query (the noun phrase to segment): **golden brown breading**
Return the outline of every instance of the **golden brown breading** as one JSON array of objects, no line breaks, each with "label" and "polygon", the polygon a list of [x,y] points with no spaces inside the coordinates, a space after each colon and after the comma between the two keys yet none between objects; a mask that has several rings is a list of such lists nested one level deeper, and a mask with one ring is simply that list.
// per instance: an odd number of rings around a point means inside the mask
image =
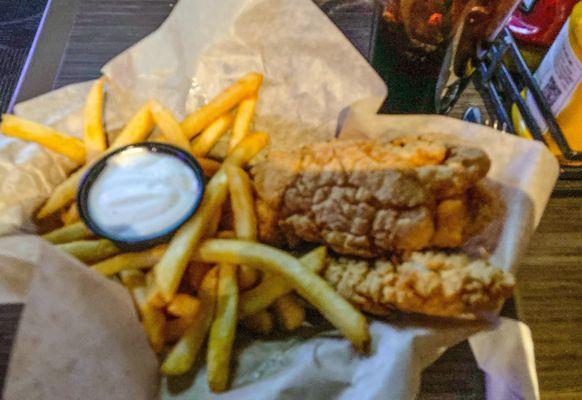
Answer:
[{"label": "golden brown breading", "polygon": [[470,201],[480,198],[467,193],[486,175],[490,165],[489,158],[482,150],[462,144],[456,144],[426,136],[414,136],[383,142],[338,140],[320,143],[291,152],[271,152],[265,161],[254,167],[253,174],[257,196],[257,211],[259,222],[259,234],[262,240],[273,244],[294,246],[304,241],[327,244],[338,253],[366,257],[382,256],[391,251],[419,250],[429,247],[453,248],[461,245],[466,239],[467,228],[471,222]]},{"label": "golden brown breading", "polygon": [[414,252],[404,261],[399,264],[384,260],[370,261],[343,257],[335,259],[331,257],[324,273],[325,279],[344,297],[363,310],[376,315],[387,315],[393,310],[445,317],[474,317],[483,312],[496,310],[505,298],[511,296],[514,283],[513,277],[508,273],[482,260],[470,260],[467,256],[460,254],[451,255],[440,252]]}]

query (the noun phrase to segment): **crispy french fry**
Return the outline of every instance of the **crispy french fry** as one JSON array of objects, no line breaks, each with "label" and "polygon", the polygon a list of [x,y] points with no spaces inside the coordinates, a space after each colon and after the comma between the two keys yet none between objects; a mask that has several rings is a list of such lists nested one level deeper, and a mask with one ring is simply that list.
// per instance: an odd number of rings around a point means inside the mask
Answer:
[{"label": "crispy french fry", "polygon": [[258,98],[256,94],[241,101],[237,109],[232,131],[232,134],[229,143],[229,149],[232,149],[248,134],[252,121]]},{"label": "crispy french fry", "polygon": [[145,286],[145,276],[142,271],[136,270],[123,270],[125,271],[120,271],[119,276],[122,283],[129,290],[133,289],[137,287],[141,287]]},{"label": "crispy french fry", "polygon": [[235,336],[237,323],[238,293],[237,276],[237,266],[229,264],[221,264],[219,267],[218,294],[215,318],[212,324],[208,342],[207,365],[207,376],[210,389],[215,392],[220,392],[227,389],[231,359],[231,354]]},{"label": "crispy french fry", "polygon": [[140,269],[145,269],[153,267],[161,258],[166,249],[165,244],[139,252],[134,252],[122,254],[107,259],[93,265],[91,268],[105,276],[110,276],[125,270]]},{"label": "crispy french fry", "polygon": [[71,204],[67,210],[63,212],[61,216],[61,220],[63,223],[63,225],[69,225],[77,222],[80,221],[80,216],[76,201],[72,204]]},{"label": "crispy french fry", "polygon": [[183,132],[179,122],[176,119],[172,113],[158,102],[152,100],[150,104],[152,115],[154,122],[160,129],[162,133],[170,142],[172,144],[188,152],[190,149],[190,144],[188,139]]},{"label": "crispy french fry", "polygon": [[[231,207],[234,215],[234,226],[237,237],[241,239],[256,240],[257,234],[257,223],[254,208],[254,202],[250,179],[243,169],[233,164],[226,164],[225,169],[228,178],[231,203]],[[241,266],[239,272],[239,287],[243,290],[247,289],[255,285],[259,278],[259,274],[257,270],[248,266]]]},{"label": "crispy french fry", "polygon": [[170,314],[177,317],[192,318],[199,310],[200,304],[200,300],[193,296],[183,293],[178,293],[174,298],[167,306],[166,311]]},{"label": "crispy french fry", "polygon": [[42,238],[54,244],[61,244],[80,240],[89,238],[94,235],[86,226],[83,222],[77,222],[77,223],[60,228],[43,235],[42,234]]},{"label": "crispy french fry", "polygon": [[226,164],[225,169],[228,179],[230,197],[231,201],[231,205],[234,217],[234,225],[236,236],[241,239],[252,240],[256,240],[257,236],[257,221],[254,208],[254,203],[253,192],[250,179],[245,171],[241,168],[232,164]]},{"label": "crispy french fry", "polygon": [[243,166],[253,159],[269,142],[269,137],[266,133],[260,132],[255,132],[245,137],[230,153],[225,161],[232,163],[238,166]]},{"label": "crispy french fry", "polygon": [[200,245],[198,251],[202,261],[216,263],[246,264],[259,268],[268,273],[279,274],[289,281],[297,292],[317,308],[319,312],[348,338],[356,349],[362,352],[367,352],[370,341],[370,336],[367,322],[364,316],[358,311],[346,300],[337,293],[319,276],[303,266],[301,262],[289,254],[273,247],[249,241],[220,239],[210,239]]},{"label": "crispy french fry", "polygon": [[6,135],[21,139],[27,141],[35,142],[51,150],[61,154],[67,157],[78,164],[84,163],[86,154],[83,142],[79,139],[57,131],[47,126],[10,114],[3,114],[0,126],[0,131]]},{"label": "crispy french fry", "polygon": [[280,326],[287,331],[292,331],[300,327],[305,320],[305,308],[300,304],[292,293],[279,297],[275,302],[273,308]]},{"label": "crispy french fry", "polygon": [[179,375],[188,371],[192,366],[197,357],[205,339],[213,319],[215,309],[217,294],[218,268],[216,267],[206,274],[199,290],[200,306],[200,312],[197,313],[191,325],[186,331],[182,337],[172,349],[164,361],[161,367],[161,373],[165,375]]},{"label": "crispy french fry", "polygon": [[214,122],[204,129],[200,135],[194,139],[191,148],[192,154],[197,157],[204,157],[212,149],[221,137],[230,127],[234,119],[231,113],[227,113],[217,118]]},{"label": "crispy french fry", "polygon": [[[65,181],[56,187],[53,193],[38,213],[37,218],[42,219],[52,214],[61,208],[69,204],[74,200],[80,180],[84,174],[93,164],[88,162],[87,164],[68,177]],[[153,120],[149,109],[149,105],[144,106],[136,113],[117,137],[107,152],[113,151],[117,148],[142,141],[147,137],[153,128]]]},{"label": "crispy french fry", "polygon": [[95,81],[90,90],[87,97],[83,115],[84,141],[87,160],[92,160],[99,156],[107,147],[107,140],[103,124],[103,100],[104,96],[103,89],[103,79],[99,79]]},{"label": "crispy french fry", "polygon": [[211,268],[210,264],[194,262],[191,262],[188,268],[188,281],[191,287],[198,292],[203,279],[208,272]]},{"label": "crispy french fry", "polygon": [[[244,318],[253,315],[265,309],[271,305],[279,298],[289,293],[293,290],[293,286],[283,276],[273,274],[264,278],[262,282],[257,287],[242,293],[239,303],[239,317]],[[300,258],[301,264],[312,272],[317,273],[324,267],[327,255],[327,251],[325,247],[321,246],[312,251]]]},{"label": "crispy french fry", "polygon": [[[201,204],[195,215],[179,229],[172,239],[166,252],[154,268],[157,285],[163,298],[167,302],[171,301],[177,289],[193,251],[202,238],[211,220],[222,206],[227,196],[228,186],[226,174],[222,168],[213,177],[208,184]],[[225,163],[231,162],[238,165],[248,162],[267,144],[268,138],[266,134],[255,133],[244,139],[234,150]]]},{"label": "crispy french fry", "polygon": [[226,230],[228,231],[221,231],[216,234],[217,239],[218,238],[227,239],[235,239],[236,237],[236,233],[235,235],[234,231]]},{"label": "crispy french fry", "polygon": [[132,290],[132,292],[141,316],[143,325],[153,350],[158,353],[163,349],[165,342],[165,331],[166,319],[163,310],[151,306],[147,301],[146,288],[142,287],[137,287]]},{"label": "crispy french fry", "polygon": [[121,251],[114,243],[106,239],[102,239],[98,240],[82,240],[56,245],[59,249],[66,252],[80,260],[88,264],[106,259],[120,253]]},{"label": "crispy french fry", "polygon": [[227,193],[227,183],[225,174],[218,173],[211,180],[207,186],[201,205],[193,217],[178,230],[172,239],[167,250],[160,261],[154,267],[156,281],[158,286],[165,301],[169,302],[174,296],[191,255],[193,249],[201,239],[216,210],[220,208],[226,197]]},{"label": "crispy french fry", "polygon": [[89,163],[87,165],[74,172],[63,182],[56,187],[50,197],[37,214],[37,218],[42,219],[52,214],[63,207],[67,206],[69,204],[74,200],[79,182],[84,174],[89,168]]},{"label": "crispy french fry", "polygon": [[113,150],[128,145],[140,142],[146,139],[151,132],[154,126],[153,118],[151,114],[150,104],[146,102],[134,115],[119,134],[117,136],[111,145],[110,149]]},{"label": "crispy french fry", "polygon": [[202,169],[205,176],[208,177],[212,177],[220,168],[222,164],[219,162],[215,160],[209,158],[201,157],[195,157],[196,160],[199,164]]},{"label": "crispy french fry", "polygon": [[271,333],[273,329],[274,325],[274,319],[272,313],[266,310],[263,310],[247,317],[242,320],[242,325],[247,329],[258,334],[267,335]]},{"label": "crispy french fry", "polygon": [[239,80],[234,84],[218,95],[207,104],[187,116],[182,123],[182,127],[186,135],[190,139],[199,133],[217,119],[235,107],[245,98],[258,92],[260,86],[264,77],[258,73],[250,73]]}]

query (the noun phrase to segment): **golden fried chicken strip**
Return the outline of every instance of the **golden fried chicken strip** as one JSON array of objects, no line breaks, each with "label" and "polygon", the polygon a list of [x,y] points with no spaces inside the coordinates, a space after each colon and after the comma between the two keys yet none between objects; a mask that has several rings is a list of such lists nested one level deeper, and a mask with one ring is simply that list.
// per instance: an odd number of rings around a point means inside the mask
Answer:
[{"label": "golden fried chicken strip", "polygon": [[259,222],[259,234],[262,240],[277,245],[295,246],[304,241],[326,244],[338,253],[366,257],[377,257],[392,251],[420,250],[428,247],[451,248],[459,247],[467,238],[472,216],[470,208],[476,198],[470,191],[488,172],[490,161],[485,153],[477,148],[427,136],[413,136],[385,142],[340,140],[325,142],[287,152],[271,152],[264,161],[254,167],[253,174],[257,197],[257,211]]},{"label": "golden fried chicken strip", "polygon": [[512,275],[482,260],[472,260],[462,254],[448,254],[441,252],[414,252],[399,264],[385,260],[365,260],[343,257],[330,259],[324,273],[324,278],[345,298],[364,311],[378,315],[388,315],[392,310],[444,317],[474,317],[484,312],[497,310],[503,300],[511,296],[514,284]]}]

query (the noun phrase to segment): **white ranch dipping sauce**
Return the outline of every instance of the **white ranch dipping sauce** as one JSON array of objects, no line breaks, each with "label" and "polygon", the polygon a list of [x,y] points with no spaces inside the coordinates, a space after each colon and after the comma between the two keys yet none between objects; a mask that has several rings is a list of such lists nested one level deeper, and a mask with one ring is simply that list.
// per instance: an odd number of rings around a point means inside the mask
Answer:
[{"label": "white ranch dipping sauce", "polygon": [[145,148],[138,147],[128,149],[109,158],[107,164],[91,187],[88,197],[88,210],[94,222],[104,231],[121,239],[132,240],[160,234],[180,221],[192,208],[201,191],[201,186],[194,171],[179,159],[168,154],[153,152]]}]

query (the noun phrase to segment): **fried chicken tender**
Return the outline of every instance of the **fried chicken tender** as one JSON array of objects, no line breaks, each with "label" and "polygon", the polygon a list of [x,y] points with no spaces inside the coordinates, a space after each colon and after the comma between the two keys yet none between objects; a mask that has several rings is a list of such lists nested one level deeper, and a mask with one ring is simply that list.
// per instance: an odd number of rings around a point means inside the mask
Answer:
[{"label": "fried chicken tender", "polygon": [[338,253],[370,258],[384,255],[393,251],[419,250],[431,247],[446,248],[459,247],[475,230],[471,223],[476,216],[471,210],[480,199],[476,185],[488,172],[490,161],[485,152],[475,147],[451,142],[432,136],[409,136],[390,141],[364,141],[338,140],[320,143],[288,152],[271,152],[264,161],[254,167],[253,174],[257,198],[257,210],[261,240],[276,245],[296,246],[303,242],[325,243]]},{"label": "fried chicken tender", "polygon": [[482,260],[472,260],[462,254],[448,254],[441,252],[413,252],[400,263],[383,260],[365,260],[343,257],[330,259],[324,273],[324,278],[345,298],[364,311],[374,314],[384,316],[394,310],[443,317],[459,317],[470,318],[484,312],[497,310],[503,300],[511,296],[514,284],[512,275]]}]

